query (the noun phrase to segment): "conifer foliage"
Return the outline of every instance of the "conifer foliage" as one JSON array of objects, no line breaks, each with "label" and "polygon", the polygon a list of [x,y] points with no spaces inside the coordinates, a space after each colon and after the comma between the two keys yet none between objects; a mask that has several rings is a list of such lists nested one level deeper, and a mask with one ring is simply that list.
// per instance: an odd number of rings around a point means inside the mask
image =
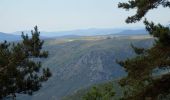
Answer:
[{"label": "conifer foliage", "polygon": [[141,20],[142,16],[143,18],[147,12],[152,9],[158,8],[158,6],[162,5],[164,7],[170,7],[170,1],[168,0],[129,0],[128,3],[120,3],[119,2],[118,7],[121,8],[128,10],[133,9],[137,9],[136,14],[127,18],[126,22],[129,23],[133,23]]},{"label": "conifer foliage", "polygon": [[[168,96],[170,93],[170,72],[166,71],[166,73],[161,73],[157,76],[153,74],[154,70],[159,70],[157,71],[164,70],[168,70],[170,67],[170,29],[168,26],[164,26],[160,24],[155,25],[154,22],[150,22],[145,19],[144,22],[146,29],[149,33],[150,35],[154,37],[155,41],[154,45],[150,48],[149,49],[139,48],[132,45],[132,49],[133,48],[137,55],[136,57],[127,59],[127,60],[118,62],[126,71],[128,73],[127,77],[124,78],[119,82],[122,87],[124,87],[124,95],[123,100],[154,100],[165,99],[169,100]],[[134,23],[141,20],[149,10],[156,8],[158,8],[158,6],[169,7],[170,7],[170,2],[167,0],[129,0],[129,2],[125,3],[119,3],[117,7],[122,8],[128,10],[133,9],[137,9],[137,13],[133,16],[128,17],[126,21],[128,23]]]},{"label": "conifer foliage", "polygon": [[48,52],[46,51],[42,51],[42,48],[44,41],[40,40],[40,33],[37,26],[35,26],[34,29],[34,31],[31,31],[32,35],[30,39],[27,34],[22,33],[22,41],[17,43],[9,43],[6,41],[2,43],[0,43],[0,99],[2,99],[8,96],[12,96],[14,98],[16,97],[15,93],[20,93],[32,95],[33,92],[39,90],[41,86],[41,82],[42,82],[48,79],[51,75],[51,73],[49,69],[43,69],[43,71],[42,73],[41,66],[41,59],[43,58],[47,58],[48,56]]}]

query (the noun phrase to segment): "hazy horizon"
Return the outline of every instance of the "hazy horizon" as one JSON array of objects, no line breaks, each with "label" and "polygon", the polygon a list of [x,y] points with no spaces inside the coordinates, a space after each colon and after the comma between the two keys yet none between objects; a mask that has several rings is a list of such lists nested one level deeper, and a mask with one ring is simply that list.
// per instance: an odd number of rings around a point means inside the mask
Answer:
[{"label": "hazy horizon", "polygon": [[[126,24],[125,21],[128,15],[133,15],[135,11],[132,11],[128,12],[122,9],[117,8],[118,1],[119,2],[128,1],[126,0],[109,0],[105,1],[101,0],[68,0],[70,1],[62,0],[50,0],[46,1],[40,0],[11,0],[13,1],[5,0],[1,0],[0,3],[0,11],[1,15],[0,20],[0,32],[4,32],[9,33],[19,31],[31,30],[36,25],[39,27],[40,31],[55,32],[61,31],[65,31],[81,29],[98,28],[118,28],[127,27],[131,28],[140,27],[144,27],[142,21],[138,23],[132,24]],[[160,9],[150,11],[147,15],[146,17],[150,20],[154,20],[157,24],[159,22],[162,24],[168,24],[169,20],[165,15],[166,13],[166,16],[170,16],[170,12],[165,8],[160,7]],[[159,15],[159,18],[155,17]]]},{"label": "hazy horizon", "polygon": [[[40,29],[42,28],[38,27],[40,32],[48,32],[46,33],[54,32],[59,33],[60,32],[64,32],[79,31],[94,30],[110,30],[108,29],[117,30],[125,31],[128,30],[138,30],[145,29],[145,27],[138,27],[132,26],[134,27],[116,27],[118,28],[111,27],[101,28],[103,27],[99,28],[92,28],[94,27],[90,28],[84,28],[76,29],[72,29],[68,30],[70,29],[66,30],[68,29],[64,30],[55,30],[57,31],[53,30],[55,31],[51,31],[49,30],[50,31],[42,30]],[[35,26],[31,27],[30,29],[24,30],[18,30],[10,32],[8,32],[0,31],[1,33],[14,34],[21,32],[31,32],[31,29],[32,31]]]}]

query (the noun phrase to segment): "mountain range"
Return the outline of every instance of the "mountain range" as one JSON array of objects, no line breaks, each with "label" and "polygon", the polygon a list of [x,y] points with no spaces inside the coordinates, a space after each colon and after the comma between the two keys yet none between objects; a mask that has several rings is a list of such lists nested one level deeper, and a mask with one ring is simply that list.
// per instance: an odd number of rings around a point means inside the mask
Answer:
[{"label": "mountain range", "polygon": [[[98,29],[93,28],[91,29],[87,29],[77,30],[69,31],[53,32],[41,32],[41,37],[42,39],[49,38],[64,37],[71,37],[69,36],[73,37],[84,36],[89,36],[104,35],[132,35],[136,34],[141,35],[146,34],[148,33],[144,30],[146,29],[139,29],[133,30],[127,29],[129,30],[125,29]],[[21,31],[16,31],[18,32],[8,33],[4,33],[0,32],[0,41],[5,41],[3,40],[12,41],[20,40]],[[31,35],[31,32],[29,31],[22,31],[26,34]]]},{"label": "mountain range", "polygon": [[21,36],[7,33],[0,32],[0,42],[5,41],[3,40],[11,41],[15,41],[20,40],[20,38]]},{"label": "mountain range", "polygon": [[[42,31],[42,38],[46,38],[45,43],[43,49],[49,51],[49,56],[47,59],[43,59],[42,62],[43,67],[49,67],[52,72],[52,76],[46,83],[42,84],[43,86],[39,91],[35,92],[32,96],[24,95],[17,94],[17,100],[61,100],[64,96],[70,95],[83,88],[89,87],[91,85],[100,83],[121,78],[126,75],[126,73],[123,68],[118,65],[115,61],[116,59],[123,60],[129,57],[135,56],[134,52],[130,46],[131,43],[140,47],[144,47],[146,48],[150,47],[153,43],[153,38],[151,38],[143,28],[138,30],[128,30],[116,31],[106,30],[100,33],[96,30],[94,31],[90,30],[90,31],[85,30],[80,33],[77,33],[81,31],[77,31],[63,32],[62,36],[57,35],[56,36],[57,32],[52,34],[54,36],[50,36],[43,35],[44,34],[48,34],[43,32]],[[6,40],[11,41],[16,41],[20,39],[20,37],[17,33],[13,34],[4,33],[0,33],[0,41]]]},{"label": "mountain range", "polygon": [[53,75],[46,83],[44,83],[42,88],[37,92],[36,92],[31,96],[23,95],[19,95],[17,96],[17,100],[61,100],[63,97],[71,94],[74,93],[80,89],[83,88],[90,86],[94,84],[100,83],[111,80],[115,79],[115,80],[120,78],[126,75],[126,73],[123,68],[118,65],[115,61],[116,59],[121,60],[123,60],[127,58],[127,57],[131,57],[135,56],[135,55],[130,45],[132,43],[137,46],[146,48],[151,46],[153,43],[153,39],[150,37],[146,35],[142,35],[138,36],[132,35],[134,36],[123,36],[111,38],[106,38],[109,36],[94,36],[74,38],[63,38],[62,40],[58,39],[50,39],[46,40],[43,49],[49,51],[49,56],[48,58],[43,60],[43,67],[44,67],[48,66],[51,70]]}]

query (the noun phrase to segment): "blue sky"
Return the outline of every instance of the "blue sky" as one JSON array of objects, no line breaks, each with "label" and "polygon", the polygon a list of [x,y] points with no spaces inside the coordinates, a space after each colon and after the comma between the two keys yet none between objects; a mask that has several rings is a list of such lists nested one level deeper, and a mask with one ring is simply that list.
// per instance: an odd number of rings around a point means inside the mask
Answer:
[{"label": "blue sky", "polygon": [[[141,27],[143,26],[142,22],[141,22],[134,24],[126,24],[124,21],[128,15],[130,15],[134,14],[134,11],[132,11],[128,12],[122,9],[118,9],[117,6],[118,2],[127,1],[129,0],[0,0],[0,31],[3,32],[10,32],[26,30],[30,30],[36,25],[38,25],[41,31],[55,31],[72,30],[77,29],[98,28],[114,28],[135,27]],[[148,13],[146,17],[151,20],[162,23],[163,24],[167,24],[170,20],[170,13],[169,9],[162,8],[160,7],[161,8],[157,10],[153,10]]]}]

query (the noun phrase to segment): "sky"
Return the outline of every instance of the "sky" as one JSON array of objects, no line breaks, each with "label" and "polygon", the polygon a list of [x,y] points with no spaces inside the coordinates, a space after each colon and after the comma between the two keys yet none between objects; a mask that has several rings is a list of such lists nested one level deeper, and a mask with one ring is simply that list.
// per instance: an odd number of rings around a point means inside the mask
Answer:
[{"label": "sky", "polygon": [[[126,24],[124,20],[128,17],[127,16],[135,14],[135,10],[131,11],[126,11],[122,9],[118,9],[117,6],[118,2],[129,1],[127,0],[0,0],[0,31],[3,32],[13,32],[18,31],[31,30],[35,25],[39,25],[38,26],[41,31],[62,31],[79,29],[98,28],[122,28],[127,27],[131,28],[138,27],[143,27],[143,25],[142,21],[138,23],[132,24]],[[149,20],[152,20],[158,23],[167,24],[170,22],[170,12],[168,8],[164,8],[160,7],[160,9],[150,11],[146,16]]]}]

